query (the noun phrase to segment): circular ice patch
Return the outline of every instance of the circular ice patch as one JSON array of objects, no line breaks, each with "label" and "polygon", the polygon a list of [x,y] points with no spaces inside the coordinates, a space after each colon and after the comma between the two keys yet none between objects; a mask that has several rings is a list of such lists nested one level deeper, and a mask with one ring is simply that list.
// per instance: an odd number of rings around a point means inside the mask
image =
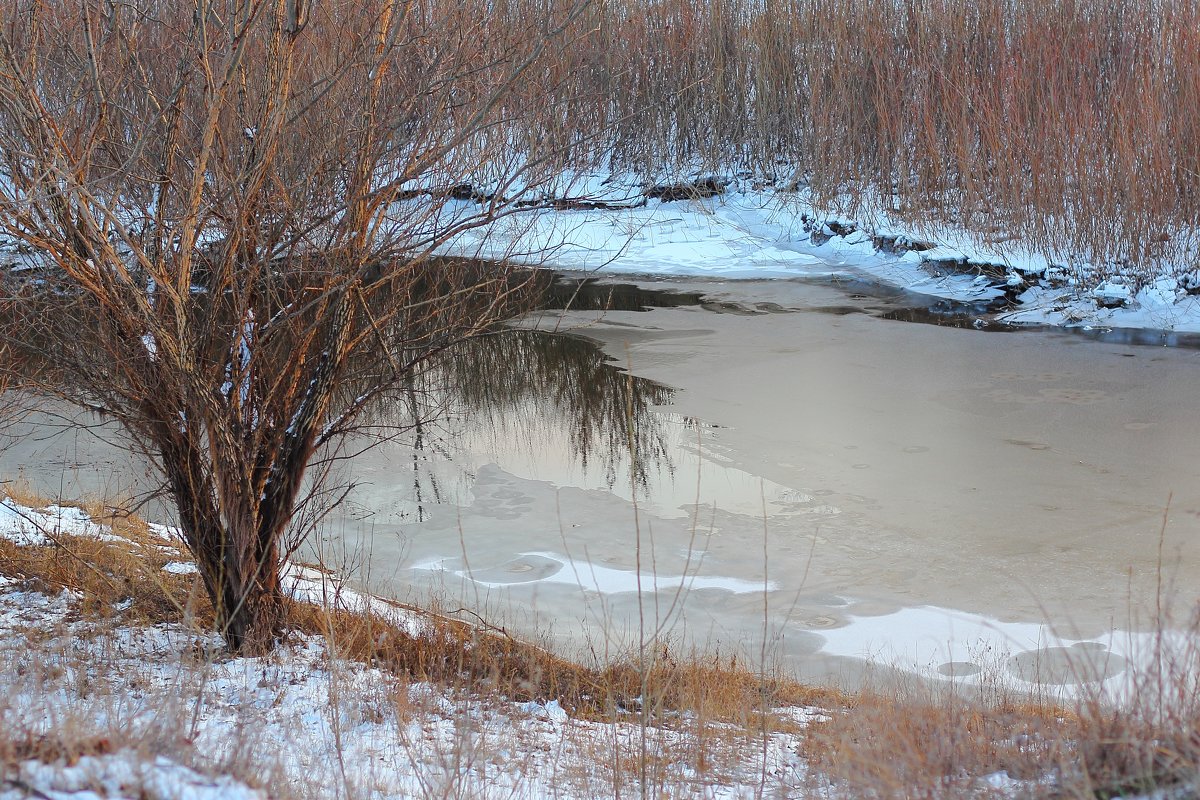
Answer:
[{"label": "circular ice patch", "polygon": [[937,671],[942,675],[949,677],[967,677],[977,675],[982,672],[982,668],[978,665],[971,662],[959,661],[950,661],[942,664],[937,667]]},{"label": "circular ice patch", "polygon": [[491,584],[511,584],[528,583],[543,580],[557,574],[563,567],[563,562],[538,555],[530,554],[521,556],[499,566],[482,570],[473,571],[470,577],[477,582]]},{"label": "circular ice patch", "polygon": [[1020,653],[1010,659],[1008,663],[1009,671],[1024,681],[1047,685],[1070,685],[1105,680],[1124,671],[1128,666],[1128,662],[1120,656],[1110,653],[1105,649],[1065,647],[1049,647]]},{"label": "circular ice patch", "polygon": [[793,620],[798,627],[805,629],[831,629],[845,626],[849,622],[846,619],[838,616],[826,614],[803,614]]}]

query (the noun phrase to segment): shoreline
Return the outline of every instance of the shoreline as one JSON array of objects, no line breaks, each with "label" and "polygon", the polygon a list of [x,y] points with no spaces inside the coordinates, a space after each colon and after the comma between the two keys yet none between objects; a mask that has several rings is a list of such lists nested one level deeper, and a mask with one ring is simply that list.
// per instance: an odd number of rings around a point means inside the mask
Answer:
[{"label": "shoreline", "polygon": [[[720,186],[720,191],[652,197],[635,176],[565,175],[560,182],[562,194],[589,198],[590,203],[510,217],[456,239],[442,249],[449,254],[526,263],[602,276],[706,277],[721,280],[854,277],[936,298],[990,304],[998,322],[1066,327],[1103,327],[1172,332],[1200,332],[1200,277],[1193,268],[1163,266],[1152,275],[1115,265],[1085,265],[1069,255],[1050,257],[1009,240],[990,245],[968,230],[947,225],[913,226],[877,211],[847,217],[815,205],[804,190],[786,191],[746,178],[714,177],[706,173],[680,186]],[[472,201],[454,201],[449,217],[473,207]]]},{"label": "shoreline", "polygon": [[[253,800],[297,797],[297,786],[330,786],[351,774],[376,796],[426,796],[433,786],[525,797],[594,797],[651,780],[656,793],[666,795],[857,797],[877,789],[942,790],[981,796],[1059,796],[1063,791],[1137,798],[1190,796],[1194,789],[1192,707],[1162,708],[1138,694],[1129,708],[1088,692],[1065,705],[1015,692],[995,676],[962,692],[887,681],[847,694],[806,687],[738,663],[675,656],[655,644],[648,667],[633,662],[590,671],[485,631],[472,634],[459,623],[427,616],[418,632],[410,610],[394,623],[365,597],[344,608],[338,591],[302,591],[288,637],[266,658],[231,657],[199,618],[183,615],[156,595],[188,590],[167,531],[121,515],[108,520],[69,506],[38,510],[1,504],[33,527],[22,531],[0,513],[0,548],[25,571],[0,570],[0,672],[11,688],[0,711],[0,800],[32,795],[85,800],[100,786],[105,796]],[[1139,755],[1144,747],[1178,757],[1147,774]],[[59,549],[87,552],[90,570],[61,568]],[[1058,657],[1056,668],[1070,674],[1090,653],[1079,648]],[[1141,715],[1158,708],[1154,727],[1140,726]],[[125,590],[93,576],[125,577]],[[1179,664],[1167,678],[1189,686]],[[1160,687],[1147,672],[1129,678]]]}]

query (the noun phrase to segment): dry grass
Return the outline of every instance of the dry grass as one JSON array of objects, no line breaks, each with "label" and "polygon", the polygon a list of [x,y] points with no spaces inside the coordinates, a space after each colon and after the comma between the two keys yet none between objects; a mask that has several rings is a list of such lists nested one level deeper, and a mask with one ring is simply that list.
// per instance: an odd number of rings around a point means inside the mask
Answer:
[{"label": "dry grass", "polygon": [[1019,780],[1037,780],[1045,777],[1070,758],[1080,730],[1078,719],[1063,710],[1037,705],[984,706],[951,692],[916,697],[867,695],[859,697],[851,708],[810,729],[806,738],[807,749],[820,774],[856,796],[901,797],[958,797],[978,788],[979,777],[1002,771]]},{"label": "dry grass", "polygon": [[[1195,269],[1195,234],[1200,208],[1200,0],[707,0],[606,0],[572,17],[573,0],[465,0],[410,5],[400,32],[406,44],[389,75],[390,109],[421,129],[417,148],[466,123],[491,79],[530,52],[540,33],[563,27],[499,102],[494,118],[460,147],[468,168],[447,182],[473,181],[489,194],[510,162],[526,159],[541,173],[572,167],[628,169],[659,178],[705,170],[738,170],[810,188],[819,202],[879,210],[914,224],[954,222],[995,243],[1015,238],[1050,252],[1133,269],[1167,261],[1180,270]],[[370,5],[347,4],[315,15],[300,71],[307,79],[335,72],[349,40],[370,35]],[[438,65],[448,58],[459,66],[451,95],[441,98]],[[78,77],[75,62],[66,58],[46,80],[70,85]],[[327,98],[322,118],[337,119],[337,98]],[[170,51],[162,74],[173,74]]]},{"label": "dry grass", "polygon": [[1180,792],[1163,796],[1193,797],[1200,774],[1200,717],[1191,709],[1177,707],[1152,721],[1138,702],[1126,707],[1085,702],[1058,708],[1030,704],[984,705],[948,692],[932,697],[861,695],[850,708],[806,730],[804,750],[814,766],[814,785],[832,785],[850,797],[903,798],[949,798],[979,796],[1011,796],[999,787],[989,787],[981,778],[1003,772],[1013,780],[1025,782],[1022,797],[1108,798],[1148,794],[1160,790]]},{"label": "dry grass", "polygon": [[629,151],[643,168],[656,169],[667,163],[741,164],[769,175],[782,160],[822,198],[857,198],[915,222],[958,222],[992,241],[1018,235],[1034,245],[1104,263],[1174,258],[1187,260],[1200,210],[1200,128],[1193,112],[1200,95],[1200,4],[1192,0],[1052,0],[1044,3],[1021,0],[787,0],[780,2],[721,0],[707,4],[630,0],[605,6],[610,16],[600,28],[622,43],[616,76],[631,123],[618,138],[617,151]]}]

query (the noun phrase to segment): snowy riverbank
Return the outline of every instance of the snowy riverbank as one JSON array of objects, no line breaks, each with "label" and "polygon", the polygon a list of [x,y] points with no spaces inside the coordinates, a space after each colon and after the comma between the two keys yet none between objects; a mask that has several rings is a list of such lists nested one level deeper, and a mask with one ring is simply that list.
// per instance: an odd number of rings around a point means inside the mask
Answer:
[{"label": "snowy riverbank", "polygon": [[[1200,270],[1162,266],[1160,275],[1127,268],[1055,260],[998,236],[988,245],[963,229],[946,226],[917,229],[880,212],[859,216],[830,213],[815,206],[805,190],[783,191],[747,178],[702,178],[689,183],[652,187],[634,179],[593,176],[566,178],[551,190],[561,209],[532,211],[503,218],[488,227],[469,231],[445,249],[456,255],[500,258],[605,274],[703,277],[718,280],[846,277],[864,279],[926,295],[974,303],[991,303],[998,321],[1009,323],[1200,331]],[[462,214],[475,207],[472,200],[454,202]]]},{"label": "snowy riverbank", "polygon": [[[939,726],[955,727],[963,715],[950,694],[917,710],[896,700],[861,698],[844,710],[798,705],[745,710],[742,724],[707,718],[695,711],[658,711],[649,725],[634,707],[603,720],[577,715],[551,695],[518,702],[466,675],[454,683],[428,683],[336,655],[325,637],[295,632],[268,658],[230,657],[217,636],[181,623],[139,621],[132,597],[101,609],[84,592],[20,573],[0,560],[0,800],[91,800],[125,798],[148,800],[264,800],[270,798],[480,797],[557,798],[639,795],[717,798],[834,798],[859,796],[856,784],[901,789],[865,767],[878,761],[868,750],[829,751],[839,732],[864,724],[896,726],[878,742],[912,753],[941,747],[971,760],[943,777],[921,757],[918,777],[935,795],[1010,798],[1052,794],[1079,777],[1054,755],[1062,745],[1029,733],[1035,717],[1015,721],[1020,737],[1001,740],[1005,716],[990,722],[984,750],[960,750]],[[86,540],[127,546],[158,567],[174,580],[190,574],[168,528],[154,526],[137,542],[73,507],[26,507],[7,499],[0,508],[0,537],[5,545],[59,552]],[[299,599],[327,603],[342,596],[311,571],[290,583]],[[1189,783],[1145,796],[1165,799],[1191,796]],[[1018,779],[999,767],[1028,760],[1034,769]],[[400,625],[420,624],[401,611]],[[349,605],[367,609],[361,595]],[[754,722],[761,710],[772,722]],[[897,776],[908,769],[898,757]]]},{"label": "snowy riverbank", "polygon": [[[798,753],[801,729],[819,712],[805,707],[775,709],[791,721],[790,731],[759,736],[725,725],[717,734],[703,721],[680,716],[670,725],[642,728],[634,711],[611,723],[575,717],[554,696],[519,702],[476,686],[466,676],[459,685],[425,683],[334,655],[323,638],[296,633],[269,658],[230,658],[217,636],[171,622],[147,626],[130,618],[132,599],[96,615],[83,610],[87,598],[77,590],[48,591],[40,581],[16,574],[0,561],[0,766],[3,772],[0,800],[127,798],[174,800],[261,800],[265,798],[418,797],[592,797],[637,790],[639,754],[651,753],[655,794],[722,797],[795,796],[807,777]],[[0,507],[0,538],[20,547],[55,547],[80,538],[117,543],[123,538],[78,509],[54,506],[38,510],[6,500]],[[312,572],[288,582],[294,598],[365,609],[364,598],[336,590]],[[164,550],[174,550],[169,529],[155,528]],[[175,575],[186,574],[182,561],[170,561],[162,570]],[[420,622],[398,611],[400,625]],[[155,542],[129,543],[131,547],[160,548]],[[378,600],[372,614],[386,613],[386,604]]]},{"label": "snowy riverbank", "polygon": [[[522,194],[520,186],[507,186],[523,199],[497,205],[498,219],[484,226],[479,224],[500,188],[462,184],[443,190],[413,183],[409,197],[395,202],[396,219],[418,218],[413,239],[437,239],[439,228],[470,221],[465,231],[439,249],[446,254],[528,264],[601,275],[674,276],[717,280],[849,278],[983,307],[996,323],[1200,332],[1200,269],[1193,263],[1159,263],[1151,265],[1089,264],[1067,254],[1051,257],[1007,235],[983,237],[951,224],[913,225],[871,203],[844,203],[845,214],[814,202],[810,191],[751,176],[716,176],[700,174],[683,182],[651,183],[634,176],[571,173]],[[46,267],[34,252],[0,235],[0,270],[31,274]]]}]

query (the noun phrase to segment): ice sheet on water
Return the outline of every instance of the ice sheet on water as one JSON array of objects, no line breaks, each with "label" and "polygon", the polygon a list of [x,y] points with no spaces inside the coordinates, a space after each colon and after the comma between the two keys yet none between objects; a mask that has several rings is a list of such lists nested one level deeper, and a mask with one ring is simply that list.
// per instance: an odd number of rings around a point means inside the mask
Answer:
[{"label": "ice sheet on water", "polygon": [[902,608],[888,614],[849,615],[849,623],[841,627],[821,630],[823,653],[866,660],[880,667],[891,667],[936,679],[949,679],[959,683],[978,684],[999,678],[1010,685],[1023,686],[1067,698],[1086,687],[1102,689],[1111,699],[1120,699],[1130,690],[1134,667],[1175,646],[1186,646],[1182,633],[1139,633],[1114,630],[1093,638],[1073,638],[1041,623],[1005,622],[984,616],[932,606]]},{"label": "ice sheet on water", "polygon": [[507,586],[552,583],[578,587],[583,590],[603,594],[671,592],[713,589],[738,594],[758,593],[776,590],[777,584],[773,581],[753,581],[724,576],[711,576],[692,573],[685,575],[662,575],[615,568],[550,552],[526,552],[493,570],[470,570],[458,568],[447,559],[438,559],[413,565],[413,569],[422,570],[445,571],[489,588],[498,588]]}]

